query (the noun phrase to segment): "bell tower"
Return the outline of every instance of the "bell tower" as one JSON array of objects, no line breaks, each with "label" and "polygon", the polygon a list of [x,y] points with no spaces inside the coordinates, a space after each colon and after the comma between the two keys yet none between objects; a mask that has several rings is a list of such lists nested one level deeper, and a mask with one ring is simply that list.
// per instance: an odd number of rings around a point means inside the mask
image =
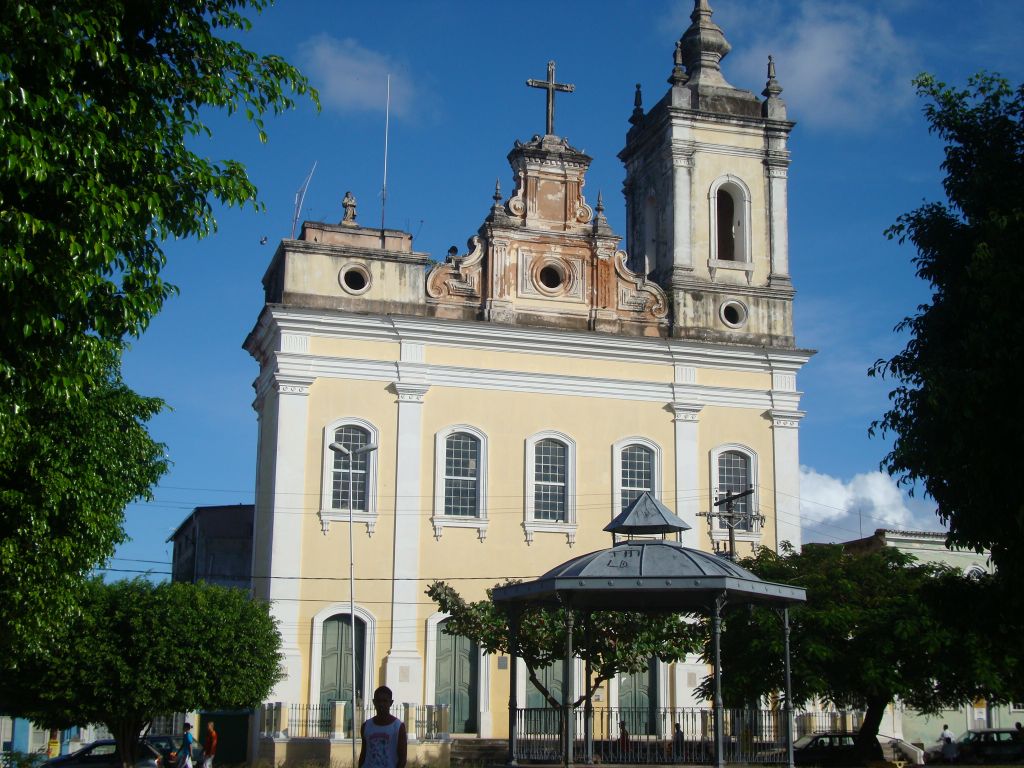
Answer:
[{"label": "bell tower", "polygon": [[671,299],[671,334],[675,337],[793,348],[792,291],[788,261],[787,171],[790,160],[787,141],[794,124],[788,120],[771,56],[763,99],[726,81],[720,63],[732,48],[714,21],[708,0],[695,0],[690,25],[676,44],[667,93],[650,110],[645,112],[638,83],[625,148],[618,154],[626,169],[627,249],[630,267],[663,287]]}]

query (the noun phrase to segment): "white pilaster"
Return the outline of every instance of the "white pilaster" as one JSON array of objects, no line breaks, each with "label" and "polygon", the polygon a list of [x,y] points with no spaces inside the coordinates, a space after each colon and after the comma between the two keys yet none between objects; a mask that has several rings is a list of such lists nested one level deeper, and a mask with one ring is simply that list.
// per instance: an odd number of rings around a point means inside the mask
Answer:
[{"label": "white pilaster", "polygon": [[771,277],[789,279],[788,248],[788,212],[787,167],[779,165],[770,165],[767,170],[769,193],[769,206]]},{"label": "white pilaster", "polygon": [[772,409],[769,413],[772,421],[774,464],[775,547],[778,552],[783,541],[788,541],[799,551],[802,541],[802,529],[800,513],[799,452],[799,423],[805,413],[798,411]]},{"label": "white pilaster", "polygon": [[693,270],[691,193],[693,160],[692,149],[688,152],[674,151],[672,160],[673,170],[673,220],[672,231],[673,269]]},{"label": "white pilaster", "polygon": [[308,426],[308,392],[313,378],[274,375],[263,400],[263,407],[275,409],[273,423],[264,430],[264,420],[261,415],[261,439],[273,441],[273,463],[267,470],[271,486],[266,497],[270,500],[270,508],[258,511],[270,536],[269,561],[254,567],[254,576],[267,575],[266,587],[261,590],[270,601],[271,612],[284,630],[282,637],[282,665],[286,674],[275,688],[269,700],[301,704],[302,675],[302,660],[295,630],[299,622],[300,592],[301,581],[295,577],[300,574],[302,526],[295,523],[295,500],[305,498],[305,460]]},{"label": "white pilaster", "polygon": [[421,537],[422,516],[419,501],[423,494],[420,484],[422,460],[422,413],[424,397],[429,388],[422,375],[422,346],[402,343],[402,361],[399,365],[400,380],[392,384],[398,396],[397,457],[396,461],[393,596],[391,627],[391,646],[385,661],[385,682],[392,689],[396,701],[404,703],[423,703],[423,660],[417,644],[420,633],[417,605],[421,598],[421,583],[415,580],[419,575],[419,548]]},{"label": "white pilaster", "polygon": [[[699,414],[703,406],[676,400],[671,404],[674,416],[675,464],[675,513],[692,528],[682,533],[682,544],[687,547],[696,548],[698,541],[698,524],[697,515],[700,503],[698,442],[699,430]],[[674,390],[696,384],[695,367],[676,365],[674,375]]]}]

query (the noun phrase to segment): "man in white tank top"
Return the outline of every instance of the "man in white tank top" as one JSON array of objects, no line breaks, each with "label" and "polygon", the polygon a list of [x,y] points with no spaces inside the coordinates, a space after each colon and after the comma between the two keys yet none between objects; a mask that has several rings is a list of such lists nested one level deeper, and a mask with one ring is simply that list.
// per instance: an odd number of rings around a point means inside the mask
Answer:
[{"label": "man in white tank top", "polygon": [[407,735],[405,725],[401,720],[390,714],[393,698],[392,690],[385,686],[381,686],[373,693],[373,702],[376,712],[375,716],[364,723],[361,729],[361,748],[358,762],[359,768],[405,768],[407,757]]}]

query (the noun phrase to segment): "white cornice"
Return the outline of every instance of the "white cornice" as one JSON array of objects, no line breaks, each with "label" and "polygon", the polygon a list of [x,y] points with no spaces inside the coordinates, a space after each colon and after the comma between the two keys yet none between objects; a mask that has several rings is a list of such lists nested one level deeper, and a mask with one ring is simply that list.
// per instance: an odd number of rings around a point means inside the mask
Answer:
[{"label": "white cornice", "polygon": [[767,389],[763,390],[590,377],[556,373],[539,373],[423,364],[418,367],[419,381],[412,383],[398,382],[395,362],[361,359],[282,353],[276,354],[277,371],[273,376],[277,379],[298,375],[317,378],[368,380],[393,382],[401,400],[419,402],[430,386],[525,392],[531,393],[667,403],[678,402],[687,403],[683,408],[697,411],[704,406],[770,409],[778,407],[782,398],[794,410],[799,405],[800,392],[774,393]]},{"label": "white cornice", "polygon": [[279,331],[325,337],[396,342],[403,341],[468,349],[631,363],[684,365],[725,370],[756,372],[798,371],[814,353],[809,350],[734,345],[677,339],[641,338],[599,333],[516,327],[494,323],[399,316],[361,315],[342,312],[268,306],[247,340],[246,349],[266,352]]}]

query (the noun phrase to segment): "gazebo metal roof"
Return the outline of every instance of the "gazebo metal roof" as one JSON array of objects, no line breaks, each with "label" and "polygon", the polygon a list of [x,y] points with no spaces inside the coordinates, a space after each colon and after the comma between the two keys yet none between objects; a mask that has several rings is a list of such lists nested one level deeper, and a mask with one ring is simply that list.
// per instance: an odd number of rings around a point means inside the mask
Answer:
[{"label": "gazebo metal roof", "polygon": [[669,541],[636,539],[618,543],[610,548],[586,554],[557,566],[535,580],[494,588],[493,595],[494,602],[525,603],[537,605],[567,605],[579,609],[602,610],[679,611],[707,611],[716,598],[724,593],[730,604],[761,604],[781,607],[805,601],[805,589],[765,581],[727,559]]}]

